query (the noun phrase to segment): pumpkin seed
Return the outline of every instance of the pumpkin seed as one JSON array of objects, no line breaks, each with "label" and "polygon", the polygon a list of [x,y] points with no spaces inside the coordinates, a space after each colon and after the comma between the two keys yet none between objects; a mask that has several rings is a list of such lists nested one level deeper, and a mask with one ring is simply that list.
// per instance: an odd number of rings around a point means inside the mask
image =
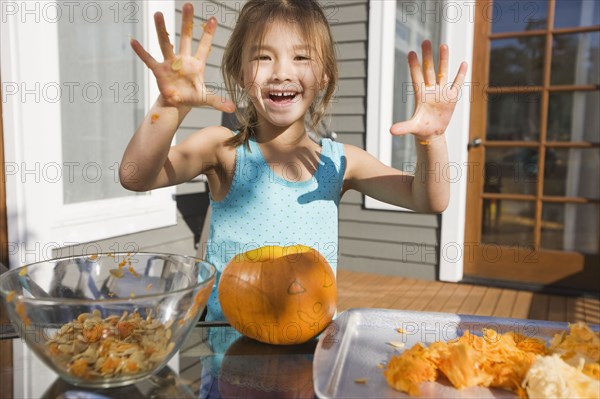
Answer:
[{"label": "pumpkin seed", "polygon": [[117,278],[122,278],[124,275],[124,270],[120,269],[110,269],[109,272],[112,275]]},{"label": "pumpkin seed", "polygon": [[391,341],[387,344],[395,348],[404,348],[405,344],[401,342],[393,341]]}]

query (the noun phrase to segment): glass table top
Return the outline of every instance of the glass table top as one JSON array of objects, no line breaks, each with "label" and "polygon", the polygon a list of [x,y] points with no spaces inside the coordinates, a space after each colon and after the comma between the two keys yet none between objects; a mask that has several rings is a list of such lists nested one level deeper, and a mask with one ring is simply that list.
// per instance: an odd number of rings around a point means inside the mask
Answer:
[{"label": "glass table top", "polygon": [[[312,362],[317,340],[313,339],[305,344],[293,346],[276,346],[264,344],[244,337],[228,325],[217,323],[198,323],[187,338],[178,355],[178,361],[171,362],[157,374],[133,385],[110,389],[86,388],[72,385],[61,379],[40,361],[29,361],[22,359],[19,350],[14,351],[12,369],[1,370],[4,381],[13,381],[15,385],[25,380],[26,375],[33,376],[40,375],[46,386],[37,386],[36,390],[43,393],[42,398],[87,399],[125,398],[129,399],[144,398],[314,398],[312,371]],[[25,343],[9,328],[0,333],[0,338],[3,342],[9,341],[17,348]],[[19,387],[13,385],[13,394],[18,397]]]}]

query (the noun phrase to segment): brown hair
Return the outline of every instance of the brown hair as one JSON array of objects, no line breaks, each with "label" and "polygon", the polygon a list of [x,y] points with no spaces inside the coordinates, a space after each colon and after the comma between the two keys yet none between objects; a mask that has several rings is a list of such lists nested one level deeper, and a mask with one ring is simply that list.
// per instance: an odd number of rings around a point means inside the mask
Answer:
[{"label": "brown hair", "polygon": [[270,22],[279,21],[296,24],[307,43],[315,43],[315,56],[317,61],[322,67],[322,72],[328,79],[325,85],[324,94],[316,96],[316,100],[309,108],[312,127],[316,128],[323,118],[334,93],[338,77],[337,63],[333,41],[329,25],[323,10],[316,0],[249,0],[242,9],[237,23],[229,40],[223,57],[222,72],[226,88],[235,103],[239,105],[242,101],[246,101],[247,105],[243,111],[236,107],[236,115],[241,125],[240,133],[226,141],[226,145],[235,147],[247,143],[257,122],[257,112],[252,102],[248,100],[245,88],[241,87],[240,82],[244,65],[243,52],[248,43],[261,44]]}]

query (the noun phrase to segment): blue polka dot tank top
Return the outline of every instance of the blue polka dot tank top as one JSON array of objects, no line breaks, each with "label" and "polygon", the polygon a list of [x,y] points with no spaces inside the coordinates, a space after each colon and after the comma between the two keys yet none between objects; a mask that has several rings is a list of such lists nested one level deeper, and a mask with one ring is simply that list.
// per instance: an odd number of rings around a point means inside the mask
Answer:
[{"label": "blue polka dot tank top", "polygon": [[298,181],[299,171],[293,162],[283,166],[283,176],[277,175],[266,161],[257,142],[250,138],[249,146],[241,145],[236,148],[235,172],[229,192],[222,201],[214,201],[211,196],[211,211],[210,229],[206,252],[206,259],[217,268],[217,282],[213,288],[208,304],[207,320],[224,320],[217,294],[217,286],[222,270],[236,254],[268,245],[286,246],[300,244],[312,247],[322,253],[336,273],[338,252],[338,210],[346,163],[342,144],[326,139],[321,140],[321,152],[318,167],[310,180]]}]

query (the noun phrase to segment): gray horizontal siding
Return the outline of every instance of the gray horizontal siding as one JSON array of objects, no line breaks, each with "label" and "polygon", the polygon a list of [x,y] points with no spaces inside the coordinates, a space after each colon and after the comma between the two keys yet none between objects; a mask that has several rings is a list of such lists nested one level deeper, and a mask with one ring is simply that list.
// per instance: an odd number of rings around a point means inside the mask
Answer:
[{"label": "gray horizontal siding", "polygon": [[412,226],[403,226],[398,224],[384,223],[366,222],[352,218],[346,218],[346,215],[341,215],[339,226],[339,233],[341,237],[375,241],[384,241],[392,245],[405,242],[431,244],[435,244],[437,240],[437,234],[436,229],[428,227]]},{"label": "gray horizontal siding", "polygon": [[58,256],[67,254],[72,255],[88,254],[90,250],[97,248],[102,252],[133,252],[137,251],[173,253],[192,256],[196,254],[193,241],[193,234],[186,224],[182,217],[178,212],[176,225],[136,233],[97,241],[92,244],[89,243],[61,249],[54,251],[53,256]]},{"label": "gray horizontal siding", "polygon": [[426,280],[437,280],[437,267],[431,264],[427,264],[406,262],[399,262],[398,260],[378,259],[363,257],[357,257],[341,254],[338,263],[338,268],[345,268],[353,271],[366,272],[389,275],[423,279]]},{"label": "gray horizontal siding", "polygon": [[[340,260],[338,267],[359,271],[364,271],[418,278],[436,279],[439,241],[439,216],[418,214],[411,212],[368,210],[364,208],[364,198],[360,193],[352,191],[346,193],[342,199],[340,207]],[[328,14],[336,46],[340,76],[336,99],[332,102],[330,128],[338,134],[338,141],[364,149],[366,127],[368,31],[368,1],[342,2],[332,2],[322,1]]]},{"label": "gray horizontal siding", "polygon": [[360,97],[354,96],[352,97],[342,97],[334,98],[331,104],[331,112],[336,115],[366,115],[366,105],[364,99]]},{"label": "gray horizontal siding", "polygon": [[439,217],[425,218],[420,214],[408,211],[403,212],[382,210],[370,210],[367,212],[361,212],[362,204],[348,203],[342,202],[340,208],[343,214],[352,215],[352,219],[347,219],[341,218],[341,220],[348,221],[355,221],[369,223],[382,223],[394,225],[401,225],[407,227],[425,228],[429,231],[439,228]]},{"label": "gray horizontal siding", "polygon": [[344,97],[359,98],[366,99],[366,78],[345,78],[343,77],[338,80],[337,97]]}]

